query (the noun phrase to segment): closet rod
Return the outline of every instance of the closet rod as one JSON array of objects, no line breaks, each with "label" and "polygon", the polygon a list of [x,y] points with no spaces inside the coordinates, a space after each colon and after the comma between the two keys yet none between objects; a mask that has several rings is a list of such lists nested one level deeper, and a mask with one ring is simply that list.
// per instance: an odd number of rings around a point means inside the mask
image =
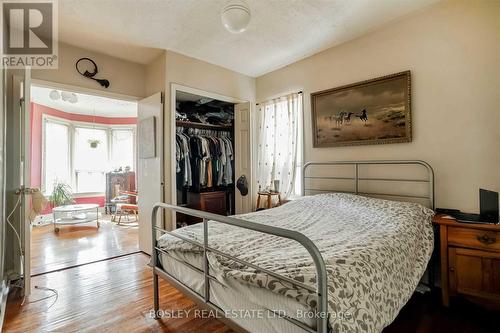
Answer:
[{"label": "closet rod", "polygon": [[229,131],[233,129],[233,126],[219,125],[208,124],[198,123],[183,121],[178,121],[177,119],[176,123],[176,127],[197,128],[203,129],[224,130]]}]

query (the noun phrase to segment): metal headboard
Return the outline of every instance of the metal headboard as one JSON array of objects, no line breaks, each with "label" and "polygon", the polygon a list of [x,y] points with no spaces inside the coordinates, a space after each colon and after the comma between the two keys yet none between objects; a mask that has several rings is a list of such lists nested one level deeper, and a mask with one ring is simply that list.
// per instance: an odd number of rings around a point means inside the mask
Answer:
[{"label": "metal headboard", "polygon": [[[320,162],[308,162],[303,166],[302,193],[303,196],[307,195],[312,192],[335,192],[350,193],[367,196],[391,198],[395,198],[407,201],[423,200],[428,201],[429,208],[434,210],[435,206],[434,197],[434,172],[431,166],[427,162],[419,160],[368,160],[366,161],[342,161]],[[395,166],[414,166],[423,168],[426,172],[426,178],[418,178],[413,175],[409,177],[380,177],[362,176],[362,169],[370,166]],[[407,184],[406,190],[413,184],[427,184],[428,186],[425,195],[408,193],[400,194],[392,192],[376,191],[368,191],[362,190],[370,183],[392,183]],[[319,181],[325,183],[336,181],[344,181],[351,182],[351,189],[347,190],[342,190],[331,188],[331,184],[323,184],[319,187],[314,188],[310,187],[311,180]],[[318,175],[311,175],[312,167],[325,167],[334,173],[326,176]],[[341,166],[352,166],[351,174],[346,176],[338,175],[333,168]]]}]

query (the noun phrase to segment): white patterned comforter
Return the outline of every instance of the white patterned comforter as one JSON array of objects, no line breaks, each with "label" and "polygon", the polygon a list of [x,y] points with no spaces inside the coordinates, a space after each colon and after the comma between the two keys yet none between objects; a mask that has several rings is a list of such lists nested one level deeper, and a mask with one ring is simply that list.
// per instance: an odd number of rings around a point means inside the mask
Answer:
[{"label": "white patterned comforter", "polygon": [[[379,332],[392,322],[414,291],[425,270],[433,249],[432,211],[418,204],[377,199],[347,194],[332,193],[300,198],[280,207],[234,217],[254,222],[295,230],[302,233],[312,240],[322,253],[328,272],[328,298],[330,318],[329,322],[333,332]],[[314,286],[316,281],[315,267],[307,251],[296,242],[270,235],[250,231],[211,221],[209,225],[209,245],[264,268]],[[231,278],[290,297],[315,309],[316,297],[306,290],[280,281],[264,273],[214,254],[209,254],[210,267],[218,273],[219,278]],[[159,240],[159,246],[168,251],[202,251],[195,246],[169,235],[164,235]],[[176,232],[201,242],[203,241],[202,223],[176,230]]]}]

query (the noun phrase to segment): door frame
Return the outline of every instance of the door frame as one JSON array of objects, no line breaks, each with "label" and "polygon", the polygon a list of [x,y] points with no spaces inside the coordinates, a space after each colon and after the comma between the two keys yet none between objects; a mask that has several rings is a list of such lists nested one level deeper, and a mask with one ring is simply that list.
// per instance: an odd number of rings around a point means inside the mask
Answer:
[{"label": "door frame", "polygon": [[[15,194],[19,196],[19,220],[19,231],[18,236],[20,239],[20,254],[19,268],[20,276],[23,280],[23,296],[29,296],[31,292],[31,225],[28,218],[29,210],[28,200],[27,199],[30,180],[30,170],[31,161],[28,155],[30,154],[29,138],[31,119],[27,100],[31,100],[31,67],[26,67],[21,75],[15,72],[12,76],[12,107],[14,113],[18,107],[20,112],[18,122],[20,133],[14,143],[14,150],[18,149],[19,156],[15,166],[18,170],[16,185],[17,189]],[[16,263],[13,268],[16,269]]]},{"label": "door frame", "polygon": [[105,97],[109,98],[129,101],[133,101],[137,102],[143,98],[138,96],[117,93],[105,91],[97,89],[90,88],[67,84],[50,81],[31,78],[31,85],[43,87],[69,91],[77,93],[87,94],[101,97]]},{"label": "door frame", "polygon": [[[135,96],[116,93],[109,92],[100,90],[55,82],[31,78],[29,85],[29,89],[30,93],[33,86],[37,86],[41,87],[50,88],[91,95],[110,98],[114,99],[138,102],[138,101],[143,98]],[[25,225],[25,255],[24,260],[31,261],[31,225],[27,219],[23,222]],[[29,269],[29,273],[26,269],[24,273],[27,278],[26,281],[30,282],[31,274],[31,264],[26,265]],[[29,130],[24,133],[24,140],[30,140],[31,130],[29,126]],[[28,117],[29,121],[27,125],[30,126],[31,122],[31,112],[29,112]],[[31,156],[27,156],[30,163],[31,163]],[[29,105],[31,104],[31,92],[30,96]],[[26,290],[29,294],[30,289]],[[137,242],[139,242],[139,238],[137,238]],[[28,169],[28,174],[31,172]]]},{"label": "door frame", "polygon": [[[252,102],[247,100],[243,100],[239,98],[224,95],[176,83],[171,83],[170,88],[170,115],[172,116],[170,124],[170,151],[175,152],[176,148],[175,144],[176,140],[175,136],[176,130],[175,111],[176,113],[176,95],[178,91],[197,95],[218,100],[225,102],[237,104],[250,102],[250,107],[252,107]],[[170,158],[170,168],[169,183],[172,184],[170,193],[172,205],[177,205],[176,175],[176,163],[175,158]],[[172,229],[176,229],[176,214],[173,210],[171,213],[171,219]],[[251,124],[253,124],[252,117],[251,118]],[[236,126],[234,129],[236,134]]]}]

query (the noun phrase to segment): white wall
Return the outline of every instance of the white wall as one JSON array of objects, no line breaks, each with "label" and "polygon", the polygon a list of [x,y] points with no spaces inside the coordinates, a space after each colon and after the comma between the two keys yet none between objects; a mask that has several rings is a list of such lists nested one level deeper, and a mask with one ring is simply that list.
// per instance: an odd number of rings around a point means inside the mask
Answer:
[{"label": "white wall", "polygon": [[[162,201],[163,193],[160,183],[164,182],[164,176],[162,173],[161,166],[164,162],[162,154],[162,149],[165,142],[163,134],[163,123],[160,122],[164,115],[164,108],[159,111],[148,97],[149,104],[144,101],[139,102],[139,112],[138,117],[140,121],[151,116],[155,116],[158,120],[156,126],[156,131],[157,145],[156,149],[157,157],[145,159],[138,158],[138,164],[137,183],[140,196],[139,205],[139,220],[143,222],[139,226],[139,246],[140,250],[147,253],[151,253],[151,220],[152,206],[157,202]],[[162,52],[159,56],[150,63],[146,68],[146,95],[150,96],[157,93],[164,93],[165,85],[165,52]]]},{"label": "white wall", "polygon": [[[304,90],[305,161],[314,161],[366,159],[420,159],[430,162],[436,173],[436,207],[458,208],[467,211],[478,211],[478,187],[500,191],[500,1],[447,1],[411,15],[362,37],[330,49],[258,78],[256,82],[257,102],[285,92]],[[405,70],[412,70],[412,99],[413,143],[330,148],[312,148],[310,93]]]},{"label": "white wall", "polygon": [[[112,93],[127,95],[137,97],[142,97],[146,96],[146,66],[141,64],[135,63],[100,53],[88,50],[59,42],[59,65],[58,69],[44,69],[32,70],[32,78],[42,80],[96,90]],[[75,67],[76,61],[83,57],[88,57],[96,62],[99,71],[95,78],[110,80],[110,86],[107,88],[102,87],[95,81],[84,77],[77,72]]]},{"label": "white wall", "polygon": [[0,103],[0,282],[1,286],[0,289],[3,294],[3,282],[7,283],[7,280],[4,274],[4,261],[6,245],[5,238],[6,228],[4,204],[5,206],[4,197],[4,183],[5,155],[4,147],[5,135],[5,115],[6,101],[4,98],[4,93],[6,92],[5,81],[5,70],[3,67],[0,71],[0,94],[1,98]]},{"label": "white wall", "polygon": [[165,62],[166,53],[164,50],[159,56],[146,66],[145,77],[145,96],[149,96],[155,93],[164,91],[165,87],[165,67],[166,63]]}]

